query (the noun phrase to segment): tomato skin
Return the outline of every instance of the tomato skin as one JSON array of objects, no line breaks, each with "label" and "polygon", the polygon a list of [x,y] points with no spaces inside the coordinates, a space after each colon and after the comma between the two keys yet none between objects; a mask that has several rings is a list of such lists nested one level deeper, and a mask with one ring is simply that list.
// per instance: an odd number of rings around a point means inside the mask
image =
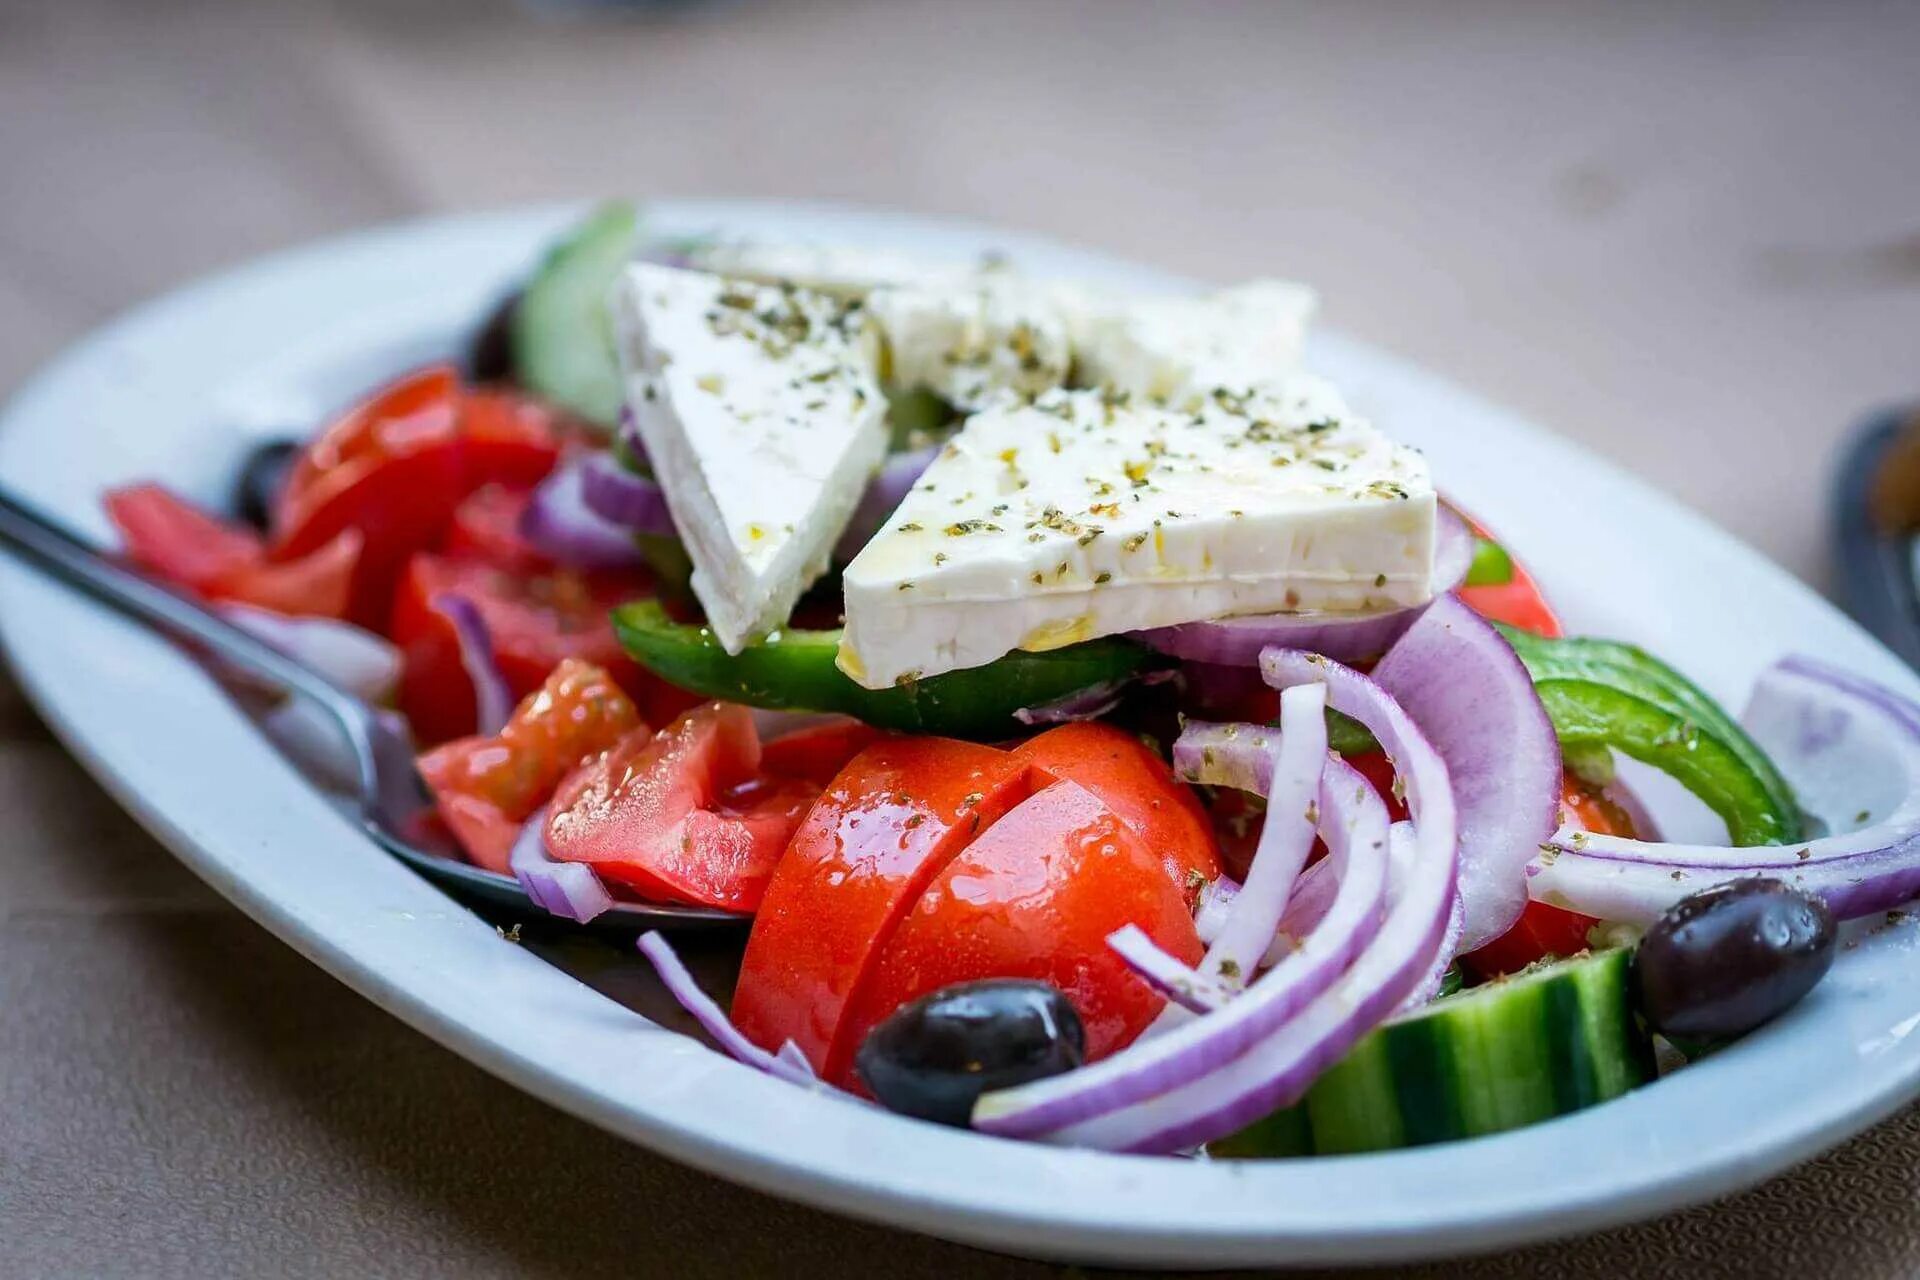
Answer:
[{"label": "tomato skin", "polygon": [[515,574],[482,562],[423,553],[414,557],[400,583],[391,612],[390,638],[402,649],[404,662],[398,702],[421,742],[432,743],[471,733],[475,726],[474,696],[451,621],[432,604],[443,593],[459,594],[475,603],[492,639],[496,663],[512,695],[519,699],[536,690],[559,662],[573,656],[605,669],[632,697],[648,723],[665,723],[701,700],[666,685],[634,664],[619,646],[608,615],[613,606],[651,591],[651,580],[643,574],[582,574],[564,569],[536,575]]},{"label": "tomato skin", "polygon": [[750,712],[737,704],[709,703],[686,714],[658,734],[636,731],[566,777],[556,789],[546,829],[547,848],[554,858],[590,864],[603,877],[628,886],[649,900],[755,911],[784,848],[816,793],[804,782],[786,779],[758,785],[760,747]]},{"label": "tomato skin", "polygon": [[[1501,622],[1521,630],[1548,637],[1558,637],[1564,634],[1561,623],[1535,580],[1518,559],[1509,552],[1512,572],[1509,582],[1479,586],[1462,586],[1456,589],[1456,596],[1477,613],[1491,621]],[[1455,509],[1477,537],[1497,541],[1479,521]]]},{"label": "tomato skin", "polygon": [[480,487],[461,501],[455,510],[441,550],[450,558],[477,561],[516,574],[532,575],[552,571],[556,564],[520,535],[521,519],[532,498],[531,491],[494,483]]},{"label": "tomato skin", "polygon": [[[1141,834],[1092,791],[1071,780],[1049,784],[1006,815],[952,859],[930,884],[888,940],[846,1018],[846,1039],[854,1046],[899,1005],[952,983],[999,977],[1044,980],[1063,990],[1085,1024],[1089,1060],[1098,1060],[1131,1042],[1156,1016],[1165,1003],[1107,946],[1106,937],[1126,924],[1137,924],[1165,950],[1188,964],[1198,964],[1203,954],[1186,902]],[[847,1088],[855,1083],[843,1065],[830,1063],[828,1079]]]},{"label": "tomato skin", "polygon": [[1147,848],[1158,851],[1172,883],[1191,908],[1202,885],[1222,874],[1221,854],[1206,815],[1191,788],[1178,780],[1167,764],[1138,737],[1108,723],[1091,721],[1064,724],[1048,730],[1020,745],[1014,752],[1053,779],[1071,779],[1103,801],[1140,837]]},{"label": "tomato skin", "polygon": [[767,773],[813,781],[825,788],[853,757],[875,742],[887,737],[886,733],[850,716],[838,716],[829,721],[785,734],[764,744],[762,766]]},{"label": "tomato skin", "polygon": [[379,390],[322,430],[297,460],[274,512],[274,558],[301,556],[349,527],[361,530],[367,545],[354,581],[352,617],[366,626],[383,629],[396,583],[413,553],[439,546],[464,496],[494,482],[523,487],[536,483],[557,461],[563,427],[553,411],[507,390],[464,391],[452,366],[436,364],[410,374]]},{"label": "tomato skin", "polygon": [[566,774],[645,726],[634,706],[603,669],[569,658],[556,667],[539,690],[522,700],[499,735],[456,739],[420,756],[417,767],[441,807],[441,817],[477,865],[506,874],[508,854],[525,821],[546,801]]},{"label": "tomato skin", "polygon": [[732,1005],[733,1021],[752,1040],[775,1051],[790,1038],[829,1079],[842,1077],[857,1045],[841,1032],[842,1020],[880,945],[955,851],[1030,794],[1027,763],[992,747],[937,737],[887,737],[860,752],[837,774],[799,825],[767,888],[746,947]]},{"label": "tomato skin", "polygon": [[210,600],[231,600],[291,615],[339,618],[345,615],[351,583],[364,546],[359,532],[346,529],[300,558],[276,564],[267,563],[265,543],[250,530],[227,524],[158,484],[147,483],[111,490],[103,500],[108,516],[120,532],[129,558],[152,574]]},{"label": "tomato skin", "polygon": [[[1601,922],[1597,918],[1539,901],[1529,901],[1517,921],[1506,933],[1461,958],[1481,978],[1516,972],[1539,960],[1573,955],[1588,948],[1590,931]],[[1602,793],[1569,774],[1563,777],[1562,820],[1594,833],[1635,837],[1631,817]]]}]

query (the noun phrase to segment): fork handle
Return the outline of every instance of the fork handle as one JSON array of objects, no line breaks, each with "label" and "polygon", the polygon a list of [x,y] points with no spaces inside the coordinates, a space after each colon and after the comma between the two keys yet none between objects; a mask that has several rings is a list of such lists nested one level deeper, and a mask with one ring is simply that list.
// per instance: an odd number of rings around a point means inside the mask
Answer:
[{"label": "fork handle", "polygon": [[141,622],[203,647],[221,660],[281,688],[314,701],[334,715],[351,735],[363,735],[368,713],[363,704],[314,671],[207,608],[129,568],[87,542],[60,522],[0,485],[0,544],[59,580]]}]

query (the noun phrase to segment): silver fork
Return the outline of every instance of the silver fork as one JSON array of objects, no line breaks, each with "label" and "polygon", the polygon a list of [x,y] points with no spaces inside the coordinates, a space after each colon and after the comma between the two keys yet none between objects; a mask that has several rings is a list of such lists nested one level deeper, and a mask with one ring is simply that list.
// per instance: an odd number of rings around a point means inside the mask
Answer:
[{"label": "silver fork", "polygon": [[[320,707],[338,723],[355,759],[354,807],[363,828],[378,844],[428,878],[458,896],[531,913],[541,912],[515,880],[460,861],[455,850],[430,847],[426,819],[432,806],[415,767],[413,744],[367,704],[343,691],[321,675],[201,605],[103,554],[56,520],[0,486],[0,543],[22,560],[132,618],[200,648],[227,665]],[[747,918],[734,912],[687,906],[617,902],[593,924],[624,929],[741,923]]]}]

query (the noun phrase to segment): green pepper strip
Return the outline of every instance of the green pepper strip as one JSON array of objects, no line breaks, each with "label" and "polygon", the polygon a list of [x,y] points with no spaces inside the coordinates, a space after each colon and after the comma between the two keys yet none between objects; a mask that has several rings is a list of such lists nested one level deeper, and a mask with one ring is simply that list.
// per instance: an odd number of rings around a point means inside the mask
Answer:
[{"label": "green pepper strip", "polygon": [[1463,585],[1467,587],[1476,587],[1509,584],[1513,579],[1513,563],[1507,551],[1497,543],[1485,538],[1476,537],[1474,551]]},{"label": "green pepper strip", "polygon": [[673,623],[657,601],[645,599],[615,609],[612,620],[623,648],[637,661],[667,681],[698,694],[764,708],[847,713],[880,728],[983,740],[1010,737],[1026,728],[1012,716],[1017,709],[1045,704],[1100,683],[1125,679],[1144,668],[1154,656],[1142,646],[1112,637],[1039,653],[1016,651],[980,668],[956,671],[879,690],[864,689],[835,666],[841,632],[787,629],[730,656],[706,627]]},{"label": "green pepper strip", "polygon": [[1714,700],[1676,671],[1635,646],[1590,638],[1549,639],[1499,626],[1529,672],[1563,743],[1578,759],[1600,746],[1614,748],[1670,774],[1710,806],[1726,823],[1735,845],[1754,845],[1798,840],[1802,822],[1790,788],[1766,754]]}]

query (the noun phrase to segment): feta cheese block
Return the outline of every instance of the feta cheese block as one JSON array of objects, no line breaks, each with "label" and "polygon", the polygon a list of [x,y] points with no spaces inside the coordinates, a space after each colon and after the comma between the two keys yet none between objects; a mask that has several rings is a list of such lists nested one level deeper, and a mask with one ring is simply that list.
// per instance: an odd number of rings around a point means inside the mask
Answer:
[{"label": "feta cheese block", "polygon": [[1317,304],[1317,295],[1307,286],[1276,280],[1258,280],[1210,294],[1190,296],[1114,297],[1092,292],[1062,292],[1072,312],[1077,385],[1112,389],[1185,409],[1220,387],[1239,392],[1281,380],[1297,367],[1306,330]]},{"label": "feta cheese block", "polygon": [[869,293],[866,305],[885,343],[882,378],[891,388],[929,390],[962,411],[976,410],[1004,393],[1028,399],[1066,383],[1072,360],[1066,310],[1042,291],[1008,276],[987,276],[961,284],[888,286]]},{"label": "feta cheese block", "polygon": [[642,263],[629,266],[616,291],[614,309],[632,413],[694,568],[691,585],[716,636],[730,653],[785,622],[798,596],[827,567],[828,555],[886,449],[885,404],[875,378],[873,340],[859,307],[807,290],[730,280],[710,274]]},{"label": "feta cheese block", "polygon": [[984,664],[1016,649],[1047,650],[1100,636],[1233,615],[1294,611],[1346,612],[1415,605],[1431,597],[1436,498],[1424,459],[1353,414],[1330,383],[1304,374],[1253,395],[1216,393],[1188,412],[1145,403],[1124,394],[1092,390],[1050,392],[1031,404],[1004,402],[968,420],[879,533],[844,571],[846,626],[838,657],[841,669],[868,689]]},{"label": "feta cheese block", "polygon": [[975,265],[931,260],[891,250],[830,245],[741,241],[718,241],[695,246],[688,254],[690,265],[699,270],[767,284],[791,284],[846,299],[859,299],[878,287],[890,285],[938,285],[962,283],[976,274]]}]

